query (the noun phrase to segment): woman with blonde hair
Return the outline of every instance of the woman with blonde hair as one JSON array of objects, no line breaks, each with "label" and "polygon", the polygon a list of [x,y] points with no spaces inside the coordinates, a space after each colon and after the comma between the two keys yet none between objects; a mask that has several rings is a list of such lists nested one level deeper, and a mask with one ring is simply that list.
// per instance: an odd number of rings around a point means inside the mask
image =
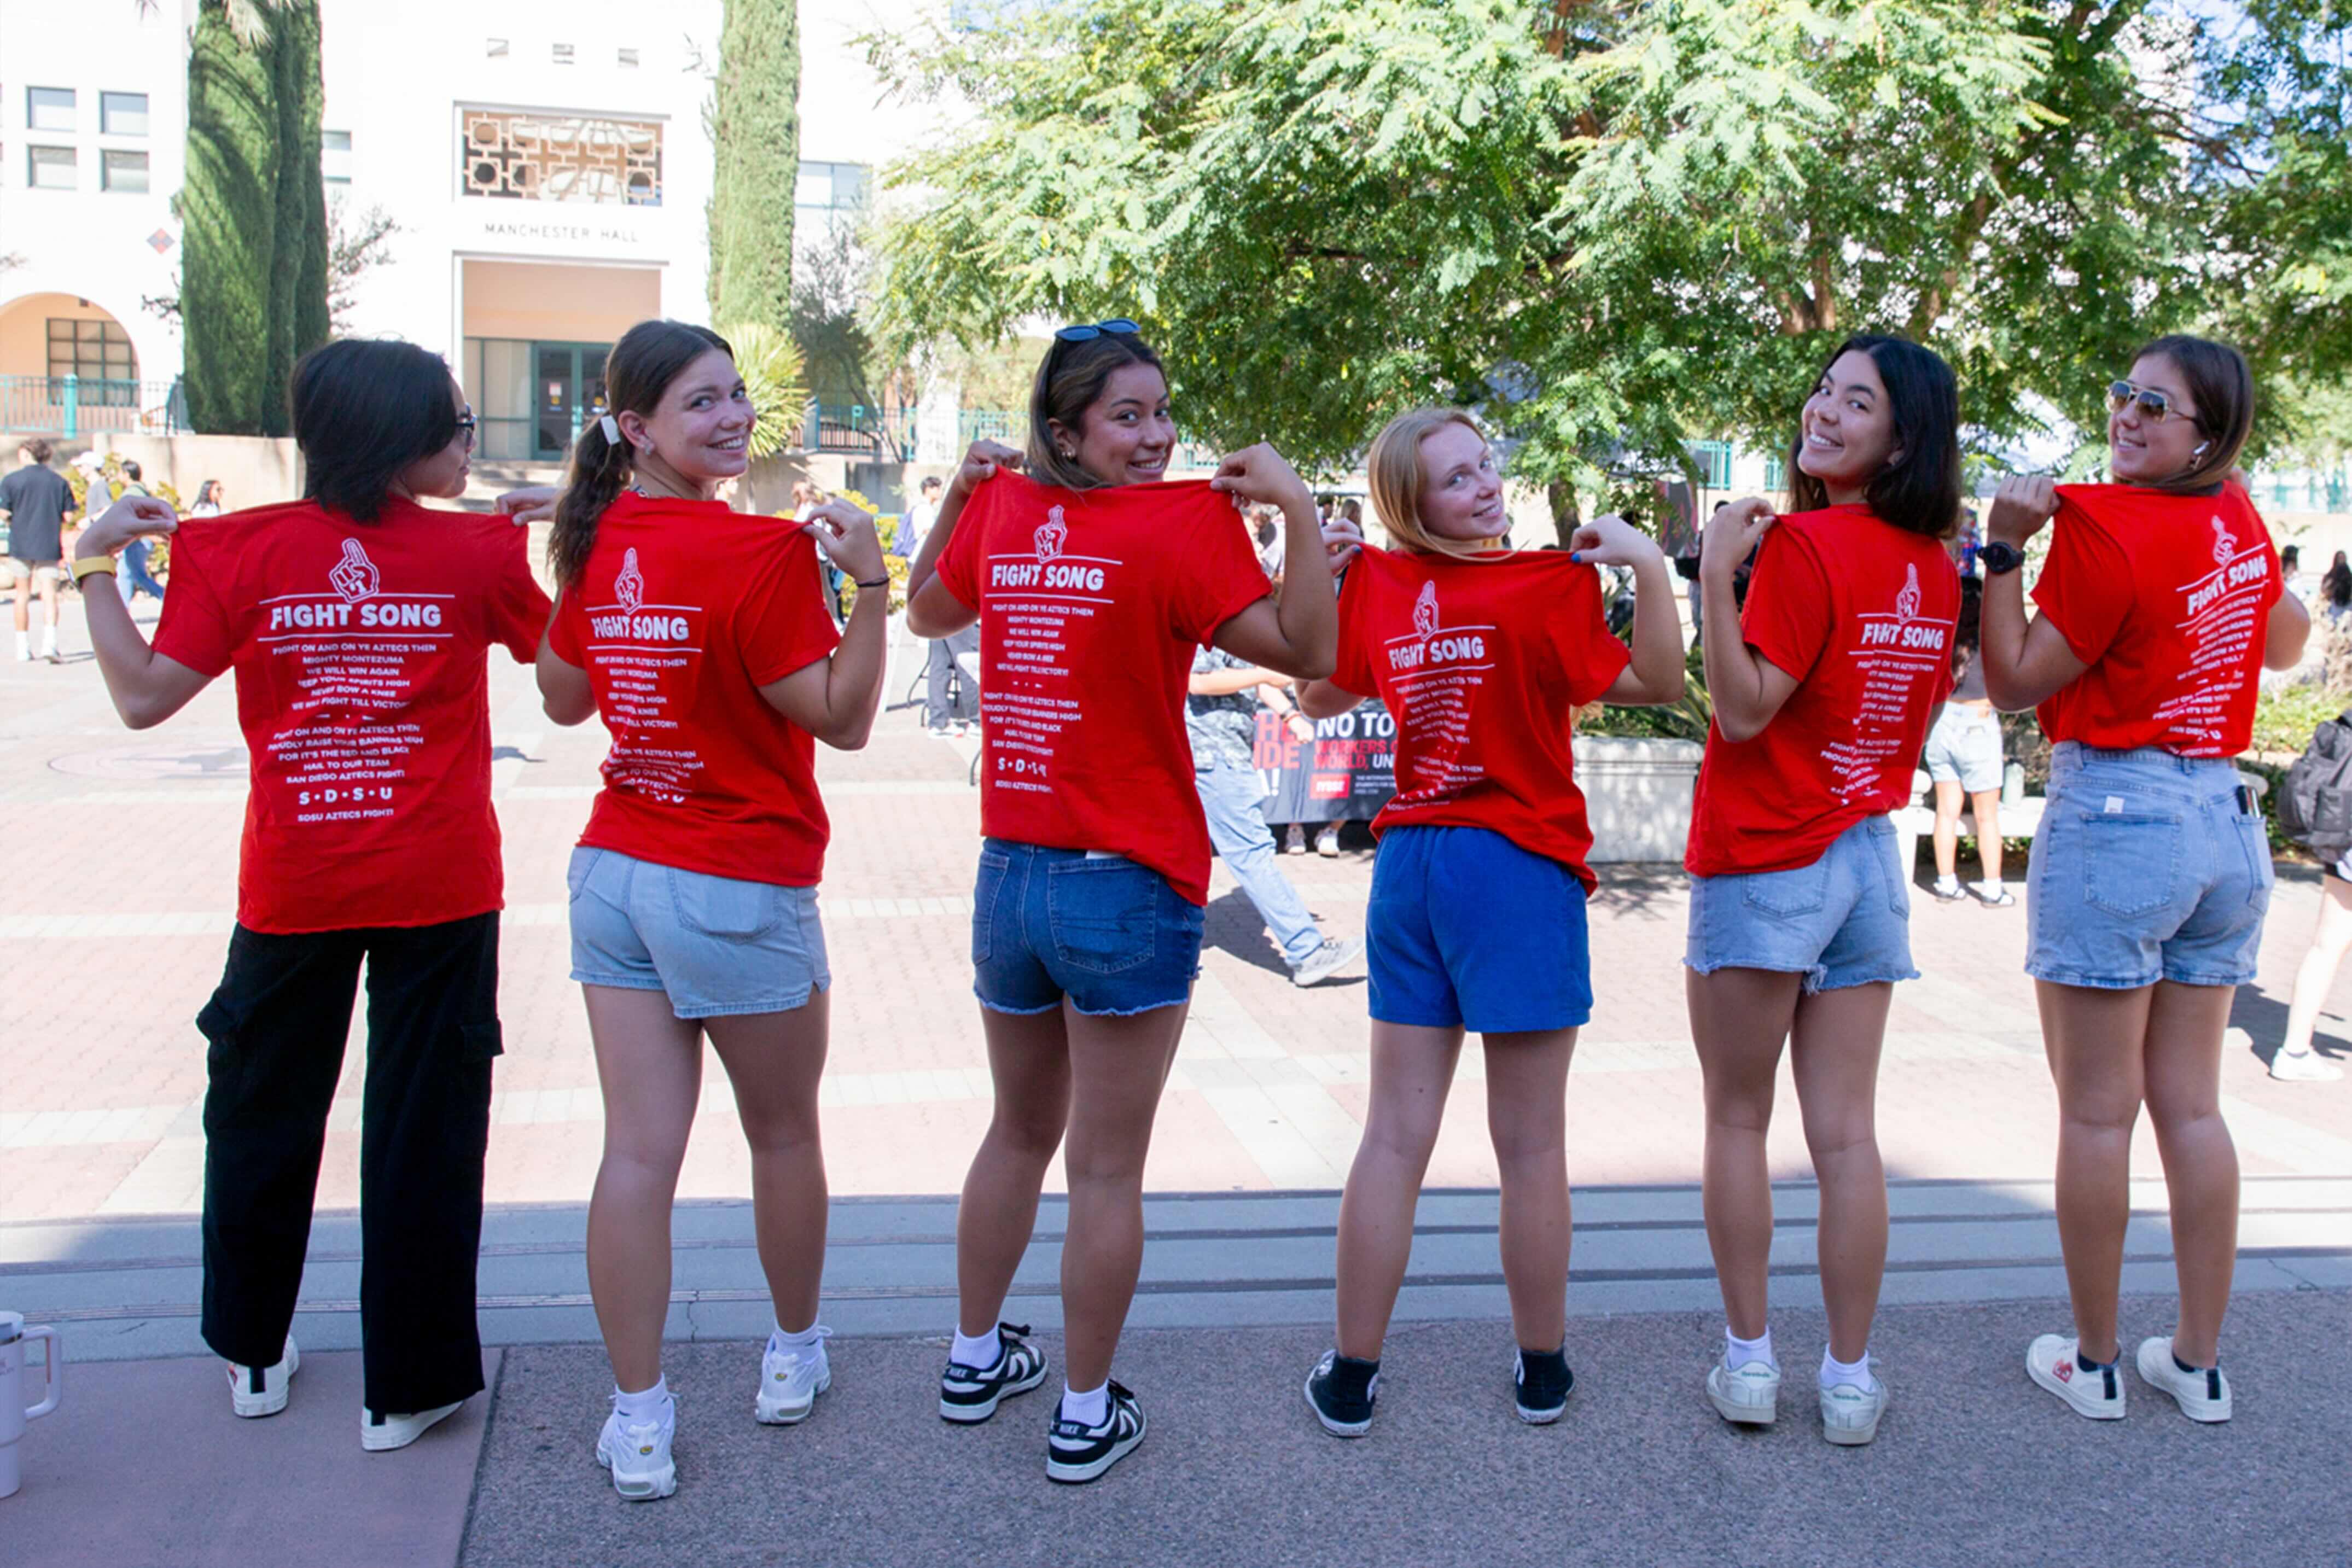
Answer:
[{"label": "woman with blonde hair", "polygon": [[[1345,570],[1338,670],[1301,692],[1309,716],[1332,716],[1378,695],[1396,722],[1395,795],[1373,823],[1379,840],[1368,917],[1371,1054],[1370,1111],[1342,1200],[1338,1241],[1337,1343],[1309,1375],[1305,1396],[1318,1422],[1337,1437],[1361,1437],[1370,1427],[1384,1338],[1407,1266],[1416,1204],[1466,1030],[1484,1038],[1489,1121],[1501,1183],[1500,1248],[1515,1334],[1514,1408],[1529,1424],[1559,1419],[1572,1383],[1563,1343],[1571,1220],[1565,1155],[1565,1088],[1570,1056],[1592,1004],[1585,904],[1596,881],[1585,862],[1593,841],[1571,761],[1572,713],[1588,703],[1665,704],[1681,696],[1685,669],[1671,582],[1656,544],[1612,515],[1579,528],[1572,554],[1511,550],[1496,457],[1476,422],[1460,410],[1425,407],[1392,419],[1371,444],[1370,496],[1391,548],[1362,547]],[[1632,651],[1608,632],[1596,566],[1629,566],[1638,585]]]}]

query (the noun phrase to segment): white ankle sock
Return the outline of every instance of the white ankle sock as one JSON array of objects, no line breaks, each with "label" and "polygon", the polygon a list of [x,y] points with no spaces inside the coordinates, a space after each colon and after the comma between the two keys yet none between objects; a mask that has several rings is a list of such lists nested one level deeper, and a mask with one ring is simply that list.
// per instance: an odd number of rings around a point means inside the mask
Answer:
[{"label": "white ankle sock", "polygon": [[799,1332],[785,1331],[777,1321],[771,1337],[771,1346],[792,1350],[803,1350],[819,1343],[824,1336],[818,1323],[814,1321],[807,1328]]},{"label": "white ankle sock", "polygon": [[1078,1422],[1090,1427],[1102,1426],[1108,1418],[1108,1381],[1106,1384],[1089,1392],[1082,1393],[1069,1388],[1066,1383],[1061,1403],[1061,1414],[1064,1418]]},{"label": "white ankle sock", "polygon": [[670,1397],[664,1375],[646,1390],[636,1393],[625,1392],[615,1385],[615,1409],[625,1422],[657,1420]]},{"label": "white ankle sock", "polygon": [[43,656],[47,656],[55,653],[58,649],[58,628],[53,622],[45,626],[43,636]]},{"label": "white ankle sock", "polygon": [[1996,897],[2003,891],[2004,883],[2000,879],[1991,879],[1977,882],[1976,888],[1986,897]]},{"label": "white ankle sock", "polygon": [[959,1329],[955,1333],[950,1359],[958,1364],[984,1371],[995,1366],[1002,1358],[1003,1346],[1000,1333],[992,1327],[984,1336],[967,1337]]},{"label": "white ankle sock", "polygon": [[1867,1393],[1874,1387],[1875,1380],[1870,1370],[1868,1353],[1852,1364],[1839,1362],[1826,1347],[1818,1377],[1820,1385],[1824,1390],[1842,1385],[1851,1385]]},{"label": "white ankle sock", "polygon": [[1957,876],[1940,875],[1936,880],[1935,887],[1939,891],[1957,892],[1959,886]]},{"label": "white ankle sock", "polygon": [[1740,1339],[1727,1325],[1726,1335],[1726,1364],[1735,1371],[1745,1365],[1759,1362],[1777,1370],[1777,1361],[1773,1353],[1771,1334],[1769,1325],[1759,1337],[1752,1341]]},{"label": "white ankle sock", "polygon": [[17,659],[22,660],[30,658],[29,643],[29,634],[26,632],[16,632],[16,649]]}]

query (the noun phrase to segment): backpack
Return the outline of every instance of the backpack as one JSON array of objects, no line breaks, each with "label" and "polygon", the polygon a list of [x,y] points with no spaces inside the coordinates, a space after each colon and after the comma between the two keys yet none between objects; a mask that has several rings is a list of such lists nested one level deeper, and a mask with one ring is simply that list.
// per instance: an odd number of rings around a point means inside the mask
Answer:
[{"label": "backpack", "polygon": [[2305,752],[2288,769],[2277,798],[2278,821],[2286,836],[2331,862],[2341,858],[2352,846],[2352,709],[2319,725]]}]

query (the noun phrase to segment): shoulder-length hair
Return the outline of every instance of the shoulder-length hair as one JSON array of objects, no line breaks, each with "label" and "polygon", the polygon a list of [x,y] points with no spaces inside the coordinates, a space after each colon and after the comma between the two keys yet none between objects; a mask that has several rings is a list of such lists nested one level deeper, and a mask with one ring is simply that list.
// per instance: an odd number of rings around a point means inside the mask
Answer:
[{"label": "shoulder-length hair", "polygon": [[1467,543],[1434,536],[1426,528],[1418,510],[1427,476],[1419,448],[1426,436],[1456,423],[1486,441],[1486,433],[1469,413],[1456,407],[1423,406],[1399,414],[1383,426],[1371,444],[1367,460],[1368,486],[1373,509],[1393,544],[1412,550],[1462,557],[1476,554]]},{"label": "shoulder-length hair", "polygon": [[1127,365],[1139,364],[1162,370],[1160,356],[1138,333],[1103,332],[1091,339],[1071,341],[1056,338],[1051,342],[1036,373],[1030,402],[1026,460],[1027,474],[1040,484],[1071,489],[1098,488],[1104,482],[1088,474],[1074,458],[1063,456],[1053,436],[1050,422],[1057,422],[1074,434],[1080,429],[1086,411],[1099,399],[1111,374]]},{"label": "shoulder-length hair", "polygon": [[331,342],[307,354],[295,369],[291,384],[293,431],[305,464],[305,497],[362,522],[374,521],[401,471],[447,446],[458,433],[452,375],[440,355],[401,340],[349,339]]},{"label": "shoulder-length hair", "polygon": [[[1824,360],[1811,384],[1817,386],[1838,359],[1853,350],[1869,354],[1886,389],[1899,455],[1871,479],[1864,493],[1868,504],[1877,517],[1899,528],[1937,538],[1951,538],[1959,525],[1962,497],[1956,376],[1947,362],[1933,351],[1900,337],[1858,333],[1843,340]],[[1801,417],[1787,461],[1792,512],[1816,510],[1830,505],[1825,486],[1801,468],[1804,440]]]},{"label": "shoulder-length hair", "polygon": [[2241,352],[2230,344],[2189,335],[2176,334],[2160,337],[2139,348],[2132,361],[2160,354],[2179,368],[2197,411],[2192,418],[2204,440],[2202,454],[2182,473],[2157,483],[2153,487],[2178,492],[2211,490],[2235,467],[2251,432],[2256,396],[2250,367]]}]

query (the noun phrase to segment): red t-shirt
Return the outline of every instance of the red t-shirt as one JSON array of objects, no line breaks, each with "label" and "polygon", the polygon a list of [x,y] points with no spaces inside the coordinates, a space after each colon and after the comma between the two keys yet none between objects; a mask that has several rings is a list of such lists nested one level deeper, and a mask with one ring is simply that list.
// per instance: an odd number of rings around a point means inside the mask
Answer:
[{"label": "red t-shirt", "polygon": [[1000,473],[968,499],[937,568],[941,583],[982,617],[982,832],[1021,843],[1113,852],[1152,868],[1192,904],[1206,904],[1211,852],[1182,714],[1193,652],[1222,624],[1271,591],[1234,502],[1200,480],[1076,491],[1046,487],[1017,474]]},{"label": "red t-shirt", "polygon": [[502,907],[501,841],[489,794],[491,742],[487,704],[487,650],[502,644],[519,663],[532,660],[550,606],[527,565],[528,533],[505,518],[426,508],[395,497],[367,524],[305,500],[183,522],[171,545],[172,584],[154,641],[155,652],[211,677],[233,668],[252,779],[240,858],[238,921],[252,930],[280,934],[444,923]]},{"label": "red t-shirt", "polygon": [[830,830],[814,777],[813,737],[772,708],[758,690],[831,653],[840,637],[823,602],[823,581],[814,544],[787,520],[735,513],[723,504],[621,495],[601,514],[594,544],[576,585],[564,592],[548,640],[554,654],[589,673],[600,716],[613,737],[601,791],[579,842],[656,863],[718,876],[795,886],[816,884]]},{"label": "red t-shirt", "polygon": [[1572,776],[1571,711],[1601,696],[1629,662],[1629,649],[1608,630],[1597,570],[1559,551],[1524,552],[1479,559],[1366,547],[1349,570],[1339,605],[1341,640],[1334,682],[1349,691],[1379,697],[1396,723],[1395,795],[1373,822],[1375,833],[1403,825],[1474,826],[1498,832],[1521,848],[1565,864],[1591,890],[1596,880],[1585,862],[1592,843],[1583,797]]},{"label": "red t-shirt", "polygon": [[2155,747],[2183,757],[2233,758],[2249,747],[2270,611],[2284,589],[2267,529],[2242,489],[2231,485],[2213,496],[2187,496],[2120,485],[2061,486],[2050,550],[2033,593],[2037,605],[2089,669],[2042,704],[2037,715],[2049,739],[2116,749]]},{"label": "red t-shirt", "polygon": [[1747,645],[1800,684],[1759,735],[1735,744],[1711,727],[1696,791],[1685,867],[1697,876],[1766,872],[1810,865],[1856,821],[1905,806],[1930,720],[1952,685],[1950,654],[1959,600],[1958,575],[1942,541],[1894,528],[1857,503],[1781,517],[1764,538],[1740,623]]}]

